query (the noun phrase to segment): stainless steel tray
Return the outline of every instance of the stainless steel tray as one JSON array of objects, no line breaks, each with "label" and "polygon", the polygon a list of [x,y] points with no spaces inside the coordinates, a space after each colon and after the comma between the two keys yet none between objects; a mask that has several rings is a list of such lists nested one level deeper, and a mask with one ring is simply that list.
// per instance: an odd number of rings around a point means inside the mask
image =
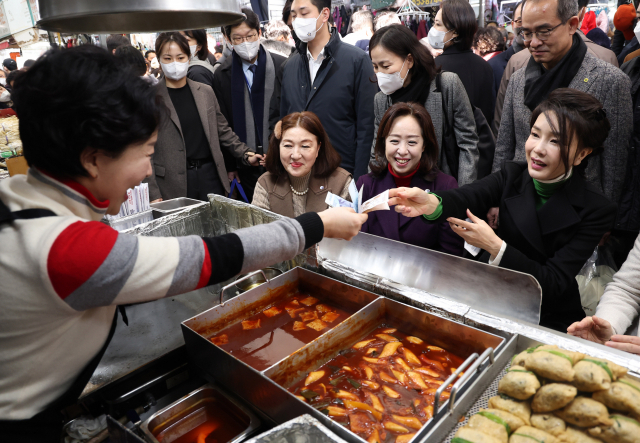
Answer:
[{"label": "stainless steel tray", "polygon": [[153,443],[159,443],[152,431],[162,425],[172,426],[196,412],[196,416],[188,419],[193,426],[183,426],[182,430],[188,432],[200,424],[197,415],[198,407],[206,401],[212,401],[223,405],[227,412],[247,424],[246,428],[240,433],[227,442],[220,443],[238,443],[250,436],[260,427],[260,421],[254,413],[219,387],[208,384],[194,391],[151,416],[141,424],[140,428],[148,440]]},{"label": "stainless steel tray", "polygon": [[[341,350],[352,345],[383,322],[399,326],[404,333],[416,333],[445,348],[451,349],[456,345],[461,350],[472,355],[459,371],[467,370],[456,386],[458,398],[462,398],[471,385],[486,383],[482,390],[495,378],[494,368],[507,361],[504,351],[507,334],[503,338],[411,307],[373,294],[300,268],[297,268],[269,282],[243,294],[221,306],[216,307],[182,323],[182,328],[190,362],[218,383],[228,388],[277,423],[283,423],[304,413],[310,414],[342,438],[352,443],[363,443],[362,439],[284,389],[302,378],[306,372],[323,364],[332,358]],[[365,306],[346,320],[307,345],[262,372],[257,371],[210,342],[208,338],[224,328],[266,308],[278,298],[278,294],[298,286],[312,285],[344,302],[345,298],[355,299]],[[445,415],[447,401],[413,440],[415,441],[438,424]],[[456,404],[456,394],[452,393],[451,404]]]},{"label": "stainless steel tray", "polygon": [[156,203],[151,203],[150,205],[152,209],[162,213],[170,213],[203,203],[203,201],[188,198],[184,197],[172,199]]}]

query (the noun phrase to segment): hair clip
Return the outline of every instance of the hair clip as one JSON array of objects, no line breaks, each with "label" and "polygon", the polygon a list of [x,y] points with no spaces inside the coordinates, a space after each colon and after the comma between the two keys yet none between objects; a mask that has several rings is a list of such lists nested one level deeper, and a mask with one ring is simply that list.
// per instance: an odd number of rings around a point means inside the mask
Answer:
[{"label": "hair clip", "polygon": [[282,135],[282,120],[280,120],[275,126],[274,130],[274,134],[276,138],[276,139],[280,140]]}]

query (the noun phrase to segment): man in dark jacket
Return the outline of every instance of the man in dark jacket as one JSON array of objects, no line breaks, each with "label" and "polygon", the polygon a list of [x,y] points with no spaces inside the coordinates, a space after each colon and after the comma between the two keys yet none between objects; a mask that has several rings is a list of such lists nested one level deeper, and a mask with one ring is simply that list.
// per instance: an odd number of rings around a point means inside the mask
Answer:
[{"label": "man in dark jacket", "polygon": [[[242,141],[258,154],[266,153],[269,139],[269,106],[274,90],[279,87],[281,79],[278,75],[282,64],[286,59],[265,49],[260,43],[260,22],[258,16],[248,8],[242,10],[246,17],[242,22],[226,27],[225,34],[234,48],[232,55],[225,60],[215,72],[213,83],[213,88],[219,103],[221,110],[229,125]],[[236,161],[233,157],[225,154],[225,165],[228,172],[237,171],[237,176],[245,191],[250,203],[258,179],[263,172],[262,168],[249,167]]]},{"label": "man in dark jacket", "polygon": [[342,43],[336,32],[330,32],[328,24],[330,13],[330,0],[294,0],[291,9],[294,31],[301,42],[297,45],[298,53],[289,58],[283,69],[279,116],[274,115],[274,121],[293,112],[312,111],[318,116],[329,135],[332,144],[342,157],[341,167],[353,174],[355,179],[367,173],[370,151],[374,135],[374,97],[377,91],[372,64],[368,54],[353,46]]},{"label": "man in dark jacket", "polygon": [[488,61],[489,64],[492,68],[494,75],[496,93],[500,88],[500,84],[503,74],[508,62],[512,56],[525,48],[523,39],[520,33],[522,25],[522,2],[517,4],[513,14],[512,26],[515,36],[512,45],[505,51],[495,56]]}]

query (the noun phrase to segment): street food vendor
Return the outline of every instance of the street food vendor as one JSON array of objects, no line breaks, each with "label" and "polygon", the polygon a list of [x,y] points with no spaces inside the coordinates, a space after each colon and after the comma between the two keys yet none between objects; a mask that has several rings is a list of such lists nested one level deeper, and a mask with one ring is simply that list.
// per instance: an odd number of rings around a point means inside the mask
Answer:
[{"label": "street food vendor", "polygon": [[155,238],[121,234],[99,221],[107,214],[117,214],[128,190],[150,175],[158,124],[165,111],[153,88],[143,78],[120,68],[114,56],[102,49],[89,45],[49,52],[15,82],[14,97],[25,155],[30,167],[28,174],[4,180],[0,185],[0,441],[7,442],[59,442],[63,407],[75,403],[98,363],[114,331],[116,305],[143,302],[188,292],[295,256],[325,236],[348,239],[356,235],[367,216],[343,208],[289,218],[213,238],[190,236],[175,238]]},{"label": "street food vendor", "polygon": [[[429,193],[419,188],[398,188],[390,191],[389,205],[397,205],[395,210],[409,217],[423,216],[427,223],[449,222],[453,230],[470,244],[486,251],[485,258],[489,264],[533,275],[542,287],[541,325],[565,332],[568,326],[584,317],[576,276],[606,232],[612,228],[616,213],[616,206],[582,176],[587,156],[599,153],[610,130],[610,124],[600,102],[588,94],[572,89],[562,88],[556,90],[533,111],[530,122],[531,131],[525,146],[527,162],[507,162],[500,171],[461,188]],[[475,215],[486,214],[491,207],[499,207],[499,227],[496,232],[484,221]]]}]

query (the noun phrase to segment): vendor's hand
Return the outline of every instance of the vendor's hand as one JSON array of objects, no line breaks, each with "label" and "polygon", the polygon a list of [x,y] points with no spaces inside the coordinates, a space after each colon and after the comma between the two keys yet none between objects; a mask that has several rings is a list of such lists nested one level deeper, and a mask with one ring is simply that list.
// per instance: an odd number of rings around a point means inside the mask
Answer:
[{"label": "vendor's hand", "polygon": [[417,217],[425,214],[430,215],[435,211],[440,203],[439,199],[435,196],[417,187],[411,188],[406,188],[402,187],[389,190],[389,195],[388,206],[395,206],[395,211],[409,217]]},{"label": "vendor's hand", "polygon": [[640,337],[636,336],[616,335],[611,336],[611,341],[606,342],[605,345],[613,348],[634,354],[640,355]]},{"label": "vendor's hand", "polygon": [[614,332],[612,326],[607,320],[594,316],[592,317],[586,317],[579,322],[575,322],[567,328],[567,334],[574,336],[600,344],[604,344],[610,340]]},{"label": "vendor's hand", "polygon": [[488,211],[487,216],[488,223],[491,228],[495,230],[499,227],[499,208],[497,207],[493,207],[495,208],[492,208]]},{"label": "vendor's hand", "polygon": [[324,237],[350,240],[357,235],[360,230],[362,225],[367,221],[368,214],[357,214],[352,208],[340,207],[338,208],[331,208],[319,213],[324,225]]},{"label": "vendor's hand", "polygon": [[472,222],[469,222],[451,217],[447,219],[452,230],[464,239],[469,244],[485,250],[490,253],[492,258],[495,258],[500,251],[502,244],[502,240],[498,237],[490,226],[483,220],[473,215],[467,208],[467,215]]},{"label": "vendor's hand", "polygon": [[255,154],[249,157],[248,156],[248,161],[251,166],[259,166],[264,159],[264,156],[259,154]]},{"label": "vendor's hand", "polygon": [[149,203],[158,203],[163,201],[163,199],[161,198],[154,200]]},{"label": "vendor's hand", "polygon": [[232,182],[235,178],[237,181],[237,183],[241,183],[241,181],[237,171],[231,171],[233,172],[228,172],[228,178],[229,182]]}]

